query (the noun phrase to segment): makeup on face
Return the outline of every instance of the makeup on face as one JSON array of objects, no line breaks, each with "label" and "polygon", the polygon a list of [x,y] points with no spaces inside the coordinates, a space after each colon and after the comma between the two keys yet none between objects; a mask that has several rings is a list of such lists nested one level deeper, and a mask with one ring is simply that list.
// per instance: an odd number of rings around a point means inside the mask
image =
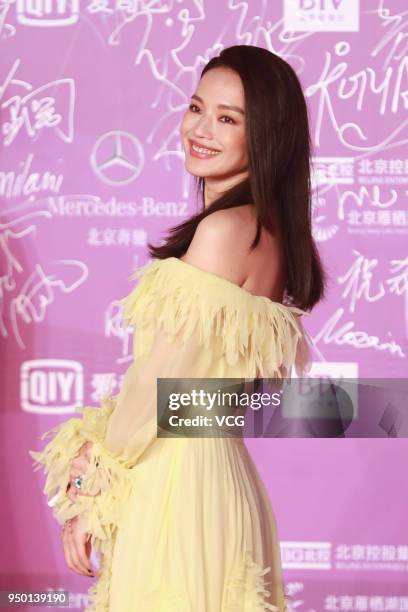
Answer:
[{"label": "makeup on face", "polygon": [[210,147],[206,147],[202,144],[201,144],[196,141],[189,139],[189,151],[191,155],[200,159],[211,159],[221,154],[221,151]]},{"label": "makeup on face", "polygon": [[226,181],[245,172],[247,168],[247,152],[245,132],[245,97],[240,77],[234,71],[220,67],[210,70],[201,78],[196,91],[192,94],[190,103],[185,113],[180,129],[186,158],[186,170],[194,175],[218,182],[221,189]]}]

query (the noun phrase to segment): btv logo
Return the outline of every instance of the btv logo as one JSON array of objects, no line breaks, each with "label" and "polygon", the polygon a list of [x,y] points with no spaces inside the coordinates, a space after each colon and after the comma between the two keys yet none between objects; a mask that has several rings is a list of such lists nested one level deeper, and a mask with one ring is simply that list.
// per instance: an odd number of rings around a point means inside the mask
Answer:
[{"label": "btv logo", "polygon": [[75,412],[75,408],[83,404],[83,371],[82,364],[76,361],[61,359],[39,359],[23,362],[21,369],[21,406],[24,411],[33,413],[46,414],[59,414]]},{"label": "btv logo", "polygon": [[359,0],[284,0],[284,22],[285,28],[289,30],[302,32],[313,31],[317,32],[322,31],[359,31]]}]

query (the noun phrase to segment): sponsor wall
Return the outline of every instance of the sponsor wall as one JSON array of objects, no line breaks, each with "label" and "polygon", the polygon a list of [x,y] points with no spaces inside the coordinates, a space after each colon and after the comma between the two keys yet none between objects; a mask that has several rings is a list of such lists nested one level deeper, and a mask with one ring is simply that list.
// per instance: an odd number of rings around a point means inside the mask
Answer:
[{"label": "sponsor wall", "polygon": [[[41,448],[40,435],[72,414],[83,403],[96,406],[109,389],[117,394],[131,359],[132,330],[123,328],[118,300],[131,290],[130,272],[145,261],[147,240],[159,242],[167,229],[197,210],[191,179],[185,172],[178,125],[206,61],[233,43],[266,47],[285,58],[299,74],[310,110],[313,151],[313,232],[331,280],[327,298],[304,323],[314,345],[312,375],[355,378],[406,378],[408,321],[407,100],[407,8],[404,0],[156,0],[19,0],[0,4],[0,214],[0,281],[2,525],[1,589],[69,589],[72,609],[83,608],[89,581],[69,571],[65,564],[57,525],[41,491],[45,480],[41,472],[33,473],[28,449]],[[285,579],[293,610],[408,610],[407,443],[384,435],[384,439],[252,439],[247,442],[269,492],[278,523]]]}]

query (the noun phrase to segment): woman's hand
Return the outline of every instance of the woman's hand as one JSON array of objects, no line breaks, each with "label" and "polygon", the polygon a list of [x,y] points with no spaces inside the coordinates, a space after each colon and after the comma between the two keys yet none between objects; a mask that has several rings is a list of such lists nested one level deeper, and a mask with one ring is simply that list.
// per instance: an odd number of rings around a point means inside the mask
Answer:
[{"label": "woman's hand", "polygon": [[94,577],[95,575],[90,563],[91,543],[89,534],[82,531],[79,526],[79,516],[67,520],[61,530],[61,536],[63,544],[65,560],[69,568],[79,574]]},{"label": "woman's hand", "polygon": [[91,442],[86,442],[81,447],[76,457],[71,461],[69,475],[69,483],[67,489],[67,495],[71,501],[75,503],[78,495],[87,496],[94,496],[98,493],[85,493],[75,486],[75,479],[84,475],[87,471],[90,463],[91,451],[93,443]]}]

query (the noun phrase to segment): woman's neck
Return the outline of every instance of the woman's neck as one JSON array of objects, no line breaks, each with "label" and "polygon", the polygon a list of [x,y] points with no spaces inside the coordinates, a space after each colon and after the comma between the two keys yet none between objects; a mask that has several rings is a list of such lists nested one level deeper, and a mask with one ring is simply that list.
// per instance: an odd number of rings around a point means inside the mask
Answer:
[{"label": "woman's neck", "polygon": [[205,208],[211,205],[212,202],[224,192],[243,180],[248,177],[248,171],[246,170],[241,173],[235,174],[232,176],[225,179],[205,179],[204,186],[204,196]]}]

